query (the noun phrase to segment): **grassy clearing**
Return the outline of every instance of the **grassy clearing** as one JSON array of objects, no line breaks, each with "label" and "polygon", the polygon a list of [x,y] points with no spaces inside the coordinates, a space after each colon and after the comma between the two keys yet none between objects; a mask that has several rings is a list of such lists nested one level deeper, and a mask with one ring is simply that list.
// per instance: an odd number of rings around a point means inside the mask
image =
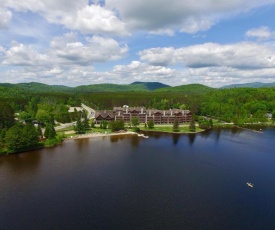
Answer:
[{"label": "grassy clearing", "polygon": [[[153,129],[152,129],[141,127],[140,128],[141,131],[152,131],[163,132],[167,132],[172,133],[173,131],[173,125],[155,125]],[[189,129],[189,125],[180,125],[179,128],[179,132],[177,133],[190,133]],[[196,132],[200,132],[205,130],[202,129],[197,126],[196,127]]]},{"label": "grassy clearing", "polygon": [[[144,124],[141,124],[137,127],[142,131],[151,131],[162,132],[173,133],[173,124],[159,124],[155,125],[153,129],[146,128],[145,129]],[[56,131],[60,134],[62,133],[66,139],[67,138],[68,138],[80,135],[73,132],[73,127],[68,127],[68,128]],[[90,130],[88,130],[84,133],[87,134],[97,133],[102,134],[111,133],[113,132],[109,129],[100,129],[98,125]],[[177,133],[190,133],[189,128],[189,124],[180,124],[179,127],[179,132]],[[130,124],[125,124],[125,129],[126,129],[130,130],[135,129],[129,125]],[[196,127],[196,132],[200,132],[205,131],[197,126]]]}]

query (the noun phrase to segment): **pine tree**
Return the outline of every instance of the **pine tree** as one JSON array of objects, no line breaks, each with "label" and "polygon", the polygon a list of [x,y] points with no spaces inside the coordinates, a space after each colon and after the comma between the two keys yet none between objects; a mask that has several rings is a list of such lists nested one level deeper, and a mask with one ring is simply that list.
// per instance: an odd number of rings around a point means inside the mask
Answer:
[{"label": "pine tree", "polygon": [[79,117],[78,116],[75,127],[74,128],[75,132],[78,134],[84,133],[85,131],[82,123]]},{"label": "pine tree", "polygon": [[195,122],[193,119],[190,123],[189,127],[189,131],[192,132],[196,132],[196,127]]},{"label": "pine tree", "polygon": [[21,125],[16,124],[7,130],[5,137],[5,144],[7,149],[7,153],[13,153],[21,150],[24,145],[23,137],[23,133],[22,130],[23,130]]},{"label": "pine tree", "polygon": [[9,104],[5,103],[0,103],[0,129],[5,128],[9,128],[13,126],[15,122],[14,117],[14,111],[12,107]]},{"label": "pine tree", "polygon": [[179,123],[177,119],[176,118],[173,124],[173,132],[179,132]]},{"label": "pine tree", "polygon": [[85,131],[90,129],[89,121],[87,117],[88,116],[85,116],[83,122],[82,121],[83,130]]},{"label": "pine tree", "polygon": [[46,126],[45,130],[44,135],[47,139],[52,139],[56,137],[56,133],[53,125],[54,124],[48,123]]},{"label": "pine tree", "polygon": [[25,150],[26,149],[31,149],[31,148],[36,146],[39,140],[39,136],[35,127],[32,123],[29,123],[25,125],[22,132],[22,136]]},{"label": "pine tree", "polygon": [[154,121],[153,120],[149,120],[147,123],[147,125],[149,129],[153,129],[154,127]]}]

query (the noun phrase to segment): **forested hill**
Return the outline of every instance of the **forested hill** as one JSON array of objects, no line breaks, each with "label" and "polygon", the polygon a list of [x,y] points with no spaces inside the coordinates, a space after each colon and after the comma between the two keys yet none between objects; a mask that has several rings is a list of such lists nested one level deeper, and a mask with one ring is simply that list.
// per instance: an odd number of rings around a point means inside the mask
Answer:
[{"label": "forested hill", "polygon": [[147,91],[151,91],[162,88],[169,87],[171,87],[170,86],[157,82],[134,82],[130,84],[103,84],[87,85],[79,86],[74,88],[73,91],[82,92],[130,92]]},{"label": "forested hill", "polygon": [[1,95],[3,96],[5,90],[5,94],[12,95],[24,92],[35,93],[58,93],[62,92],[69,93],[82,93],[103,92],[135,92],[142,91],[140,92],[148,91],[152,91],[159,88],[170,87],[170,86],[157,82],[135,82],[131,84],[104,84],[84,85],[75,87],[71,87],[60,85],[50,85],[35,82],[23,83],[16,84],[4,83],[0,83]]},{"label": "forested hill", "polygon": [[131,85],[144,85],[147,89],[148,90],[155,90],[163,88],[170,88],[170,86],[159,82],[137,82],[139,81],[131,83]]},{"label": "forested hill", "polygon": [[73,88],[61,85],[49,85],[41,83],[33,82],[29,82],[31,83],[20,83],[16,84],[4,83],[0,83],[0,86],[1,92],[0,96],[2,96],[4,92],[1,91],[5,90],[5,94],[10,94],[26,92],[33,93],[49,93],[68,92],[72,90]]},{"label": "forested hill", "polygon": [[221,87],[224,88],[262,88],[275,87],[275,82],[273,83],[269,83],[253,82],[255,83],[251,83],[237,84],[228,85]]},{"label": "forested hill", "polygon": [[184,85],[172,87],[163,88],[155,90],[155,92],[174,92],[191,93],[200,94],[209,92],[218,90],[216,88],[212,88],[201,84],[187,84],[189,85]]},{"label": "forested hill", "polygon": [[35,92],[56,92],[65,91],[69,91],[73,88],[67,86],[59,85],[49,85],[41,83],[33,82],[29,82],[31,83],[21,83],[17,84],[17,86],[28,91]]},{"label": "forested hill", "polygon": [[78,86],[73,89],[73,91],[79,92],[83,92],[87,93],[92,92],[118,92],[141,91],[148,91],[147,87],[146,86],[142,84],[133,85],[129,84],[131,85],[110,84],[96,84],[94,85],[86,85]]},{"label": "forested hill", "polygon": [[[62,111],[67,113],[67,106],[79,106],[83,103],[92,107],[98,110],[107,109],[111,109],[115,106],[129,105],[133,107],[138,106],[144,106],[148,108],[160,109],[183,108],[191,110],[193,114],[203,116],[218,118],[224,121],[232,122],[239,124],[263,121],[267,120],[266,114],[272,113],[275,118],[275,87],[263,88],[241,88],[219,89],[213,88],[198,84],[164,88],[150,91],[141,84],[130,84],[135,90],[129,91],[129,85],[116,85],[106,84],[101,85],[105,91],[99,90],[97,92],[91,90],[91,86],[81,86],[73,88],[61,86],[51,86],[34,83],[26,84],[0,84],[0,103],[5,103],[12,107],[14,111],[18,112],[22,111],[26,112],[34,119],[39,110],[44,110],[53,115],[58,120],[63,123],[64,119],[60,119],[59,116],[63,116]],[[116,91],[119,86],[121,91]]]}]

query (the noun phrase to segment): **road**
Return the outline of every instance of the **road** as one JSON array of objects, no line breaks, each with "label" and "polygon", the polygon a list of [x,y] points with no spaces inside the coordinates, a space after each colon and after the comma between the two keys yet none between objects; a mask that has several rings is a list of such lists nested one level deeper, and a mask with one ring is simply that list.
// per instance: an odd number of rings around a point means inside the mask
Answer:
[{"label": "road", "polygon": [[85,109],[88,113],[88,119],[92,119],[95,118],[95,110],[89,107],[82,103],[81,102],[81,107]]},{"label": "road", "polygon": [[65,123],[55,127],[56,132],[58,130],[64,129],[68,127],[74,126],[76,123],[77,122],[73,122],[71,123]]},{"label": "road", "polygon": [[[95,110],[89,107],[82,103],[81,106],[84,109],[88,112],[88,119],[92,119],[95,118]],[[76,122],[70,122],[72,123],[68,123],[62,124],[56,127],[55,128],[56,132],[58,130],[66,129],[65,128],[76,125]]]}]

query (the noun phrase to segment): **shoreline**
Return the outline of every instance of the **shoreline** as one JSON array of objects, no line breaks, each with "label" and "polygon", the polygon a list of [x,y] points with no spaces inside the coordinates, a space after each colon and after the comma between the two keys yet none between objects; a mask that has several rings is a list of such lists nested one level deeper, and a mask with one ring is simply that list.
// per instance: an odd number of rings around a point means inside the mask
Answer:
[{"label": "shoreline", "polygon": [[[69,140],[85,139],[89,138],[100,137],[117,136],[122,135],[137,135],[137,137],[139,133],[131,131],[125,131],[127,132],[113,133],[106,133],[108,134],[100,133],[95,133],[83,134],[70,137],[65,138],[64,141]],[[149,130],[139,130],[142,132],[156,132],[160,133],[175,134],[193,134],[200,133],[205,131],[207,130],[202,130],[198,132],[167,132],[163,131]]]},{"label": "shoreline", "polygon": [[117,133],[109,133],[105,134],[101,133],[93,133],[78,135],[70,137],[64,139],[64,141],[67,140],[72,140],[83,139],[97,137],[104,137],[111,136],[128,135],[139,135],[135,132],[129,131],[125,132]]}]

